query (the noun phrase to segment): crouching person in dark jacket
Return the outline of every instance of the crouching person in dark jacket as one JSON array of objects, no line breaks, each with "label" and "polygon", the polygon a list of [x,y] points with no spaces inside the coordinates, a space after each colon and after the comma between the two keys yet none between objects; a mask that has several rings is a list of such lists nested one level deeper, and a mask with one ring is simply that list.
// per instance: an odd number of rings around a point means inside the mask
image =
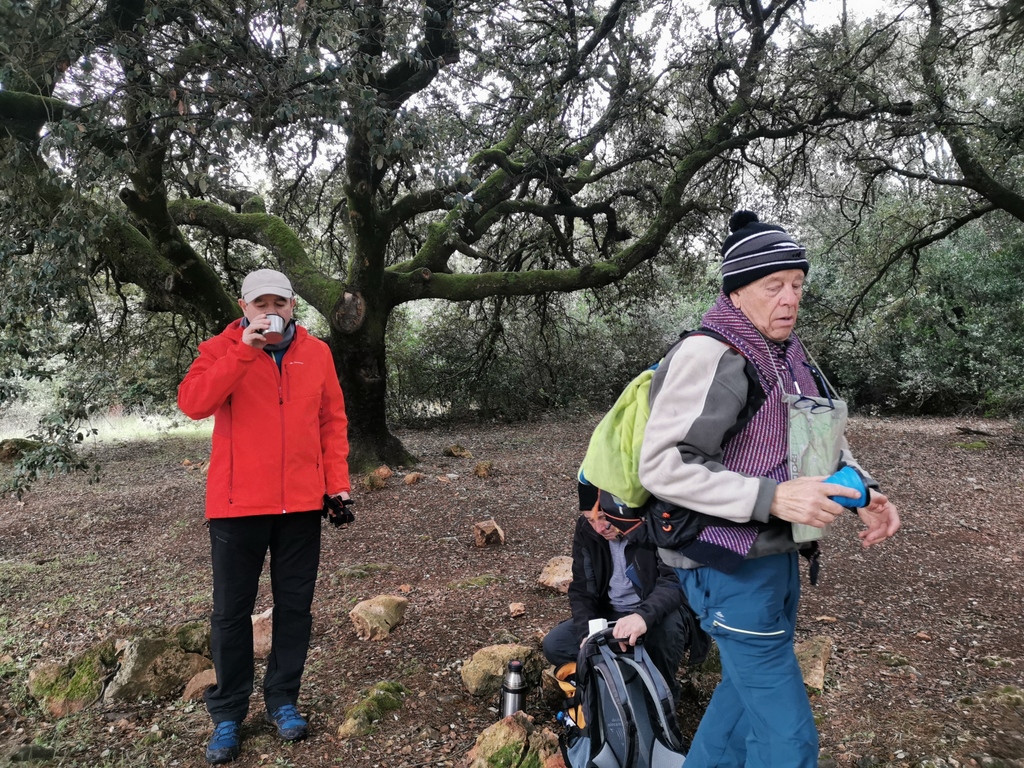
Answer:
[{"label": "crouching person in dark jacket", "polygon": [[[625,644],[635,645],[642,636],[644,648],[671,688],[674,698],[678,699],[677,671],[695,633],[704,634],[696,625],[674,570],[662,563],[655,547],[629,541],[624,534],[638,522],[611,516],[595,507],[597,488],[580,485],[580,504],[583,512],[578,519],[572,545],[572,580],[567,592],[573,617],[554,627],[543,639],[543,652],[548,661],[556,666],[576,660],[581,644],[588,634],[589,620],[602,618],[614,623],[613,635]],[[696,658],[699,642],[691,650],[691,663],[700,663]]]}]

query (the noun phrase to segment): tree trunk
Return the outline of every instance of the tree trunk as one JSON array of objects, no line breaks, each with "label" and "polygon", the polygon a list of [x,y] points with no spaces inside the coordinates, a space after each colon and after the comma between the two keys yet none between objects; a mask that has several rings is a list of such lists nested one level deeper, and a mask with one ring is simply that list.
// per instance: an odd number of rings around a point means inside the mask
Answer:
[{"label": "tree trunk", "polygon": [[386,356],[384,332],[386,316],[367,319],[354,331],[348,334],[333,326],[329,341],[345,397],[346,412],[349,420],[350,468],[353,474],[368,472],[384,463],[390,466],[410,466],[418,461],[389,430],[386,415]]}]

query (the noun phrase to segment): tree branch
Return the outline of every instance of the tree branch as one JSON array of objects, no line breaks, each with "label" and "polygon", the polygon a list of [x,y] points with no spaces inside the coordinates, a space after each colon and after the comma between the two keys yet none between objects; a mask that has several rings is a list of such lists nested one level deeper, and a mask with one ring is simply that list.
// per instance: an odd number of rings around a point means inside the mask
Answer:
[{"label": "tree branch", "polygon": [[282,270],[287,273],[299,295],[325,316],[329,316],[344,290],[339,282],[324,276],[314,267],[302,243],[293,230],[279,217],[263,213],[236,213],[216,204],[196,199],[179,199],[167,206],[174,221],[181,226],[197,226],[217,235],[248,241],[264,247],[273,253]]}]

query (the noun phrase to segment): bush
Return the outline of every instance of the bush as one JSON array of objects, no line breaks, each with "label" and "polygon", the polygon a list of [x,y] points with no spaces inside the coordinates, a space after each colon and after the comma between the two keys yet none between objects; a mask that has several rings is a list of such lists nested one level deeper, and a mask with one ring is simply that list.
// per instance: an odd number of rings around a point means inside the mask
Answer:
[{"label": "bush", "polygon": [[395,312],[389,330],[389,405],[391,418],[406,423],[426,418],[522,420],[553,411],[602,409],[609,406],[625,384],[639,372],[659,359],[681,330],[694,326],[695,314],[680,318],[691,305],[676,301],[660,306],[631,296],[620,302],[608,302],[608,295],[588,294],[497,299],[469,304],[442,304]]}]

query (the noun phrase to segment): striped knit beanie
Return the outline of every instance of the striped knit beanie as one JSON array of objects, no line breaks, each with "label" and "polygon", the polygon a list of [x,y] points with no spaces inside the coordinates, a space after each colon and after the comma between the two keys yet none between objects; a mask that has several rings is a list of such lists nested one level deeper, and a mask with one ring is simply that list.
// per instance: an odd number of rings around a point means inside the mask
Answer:
[{"label": "striped knit beanie", "polygon": [[795,242],[789,234],[780,226],[760,222],[757,215],[751,211],[739,210],[731,216],[729,226],[731,233],[723,243],[721,271],[723,280],[723,293],[728,294],[760,278],[777,271],[800,268],[805,274],[810,270],[805,248]]}]

